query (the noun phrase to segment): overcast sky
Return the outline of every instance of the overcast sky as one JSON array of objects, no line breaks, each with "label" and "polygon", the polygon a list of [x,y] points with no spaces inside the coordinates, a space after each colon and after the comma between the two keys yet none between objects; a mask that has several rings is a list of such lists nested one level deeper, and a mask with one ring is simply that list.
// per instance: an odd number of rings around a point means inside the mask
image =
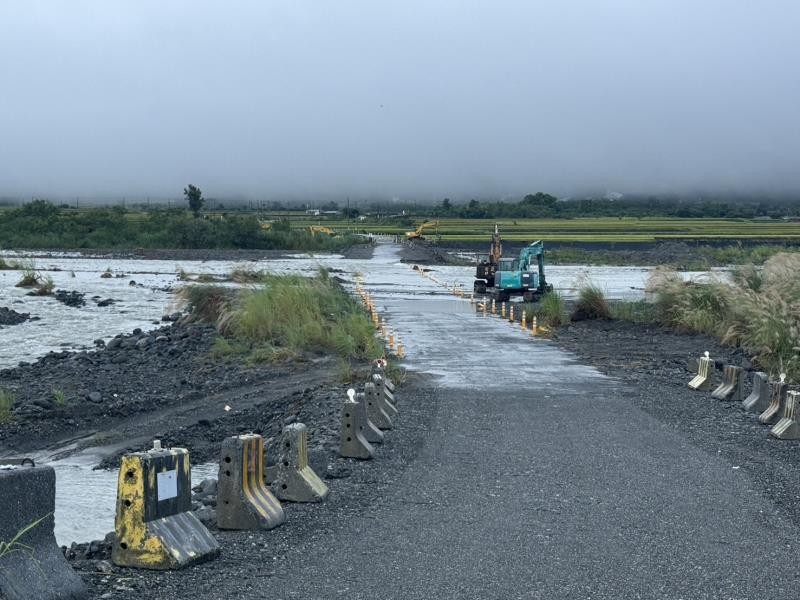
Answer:
[{"label": "overcast sky", "polygon": [[427,197],[516,194],[540,190],[566,195],[583,191],[800,190],[800,3],[795,0],[395,0],[219,0],[6,0],[0,3],[0,195],[176,195],[191,181],[213,196],[244,195],[256,198],[314,195]]}]

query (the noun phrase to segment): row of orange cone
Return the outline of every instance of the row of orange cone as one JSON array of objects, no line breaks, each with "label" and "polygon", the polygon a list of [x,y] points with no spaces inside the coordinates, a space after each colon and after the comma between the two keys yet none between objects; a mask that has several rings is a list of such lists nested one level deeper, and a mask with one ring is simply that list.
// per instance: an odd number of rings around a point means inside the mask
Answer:
[{"label": "row of orange cone", "polygon": [[385,341],[390,352],[395,354],[396,357],[401,359],[405,357],[405,349],[397,333],[388,326],[385,320],[379,314],[376,306],[371,296],[363,287],[363,280],[360,278],[356,278],[355,291],[368,311],[375,327]]}]

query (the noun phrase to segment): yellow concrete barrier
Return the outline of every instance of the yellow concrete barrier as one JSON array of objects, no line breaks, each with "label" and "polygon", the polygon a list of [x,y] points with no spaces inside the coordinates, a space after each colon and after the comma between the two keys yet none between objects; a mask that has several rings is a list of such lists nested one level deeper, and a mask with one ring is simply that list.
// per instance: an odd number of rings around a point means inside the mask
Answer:
[{"label": "yellow concrete barrier", "polygon": [[116,539],[112,549],[112,561],[117,565],[159,570],[177,569],[218,556],[220,548],[216,540],[191,510],[191,471],[188,450],[179,448],[162,449],[157,441],[151,451],[128,454],[122,457],[118,481],[115,527]]}]

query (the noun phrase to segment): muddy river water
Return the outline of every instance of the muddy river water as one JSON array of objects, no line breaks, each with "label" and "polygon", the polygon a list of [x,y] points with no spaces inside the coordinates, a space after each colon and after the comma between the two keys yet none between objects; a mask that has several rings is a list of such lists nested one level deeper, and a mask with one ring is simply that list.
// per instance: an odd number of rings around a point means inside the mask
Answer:
[{"label": "muddy river water", "polygon": [[[498,320],[477,315],[467,300],[458,298],[400,261],[398,246],[382,242],[369,260],[349,260],[336,255],[299,256],[290,259],[255,261],[203,261],[127,260],[64,255],[31,259],[42,274],[52,278],[57,288],[86,293],[86,307],[76,308],[65,306],[51,297],[31,297],[15,285],[21,276],[19,271],[0,271],[0,305],[31,314],[40,319],[0,329],[0,368],[32,360],[52,350],[92,348],[94,339],[107,339],[137,327],[146,330],[176,308],[174,289],[183,284],[178,277],[179,272],[225,275],[237,267],[271,272],[312,274],[320,265],[335,269],[340,277],[350,281],[356,273],[363,275],[365,285],[405,344],[408,368],[438,375],[441,385],[453,387],[490,387],[494,377],[487,377],[484,339],[491,336],[503,341],[493,347],[495,369],[512,369],[518,378],[521,360],[528,377],[542,380],[543,374],[557,369],[564,377],[579,379],[603,379],[594,369],[578,364],[573,357]],[[48,461],[47,456],[38,456],[40,462],[52,464],[57,471],[56,535],[60,544],[102,538],[113,526],[117,473],[90,469],[98,460],[90,454],[79,454],[64,460]],[[590,281],[602,288],[609,298],[640,299],[652,268],[624,267],[550,266],[547,271],[549,281],[566,296],[572,296],[583,282]],[[437,280],[471,289],[473,267],[433,266]],[[216,475],[216,464],[193,466],[193,481]],[[110,306],[99,307],[91,297],[115,300]],[[705,277],[708,273],[684,273],[685,278]],[[100,277],[107,270],[114,276]]]}]

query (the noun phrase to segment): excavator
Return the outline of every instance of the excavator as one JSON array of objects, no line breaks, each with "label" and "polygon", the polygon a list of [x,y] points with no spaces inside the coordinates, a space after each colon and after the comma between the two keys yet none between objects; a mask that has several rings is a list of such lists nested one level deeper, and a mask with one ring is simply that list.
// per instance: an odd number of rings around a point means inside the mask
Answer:
[{"label": "excavator", "polygon": [[489,292],[492,298],[501,302],[507,301],[513,296],[521,295],[524,302],[536,302],[545,294],[553,290],[553,286],[546,283],[544,263],[544,246],[542,241],[536,241],[521,250],[518,258],[499,258],[494,277],[494,286]]},{"label": "excavator", "polygon": [[425,239],[423,235],[425,231],[431,228],[438,229],[439,221],[437,220],[435,221],[426,221],[421,224],[415,231],[409,231],[405,233],[407,240],[423,240]]},{"label": "excavator", "polygon": [[480,257],[476,267],[476,272],[474,284],[474,292],[477,294],[485,294],[488,288],[493,288],[498,262],[502,255],[502,242],[497,225],[495,225],[495,230],[492,236],[492,241],[488,256],[484,255]]}]

